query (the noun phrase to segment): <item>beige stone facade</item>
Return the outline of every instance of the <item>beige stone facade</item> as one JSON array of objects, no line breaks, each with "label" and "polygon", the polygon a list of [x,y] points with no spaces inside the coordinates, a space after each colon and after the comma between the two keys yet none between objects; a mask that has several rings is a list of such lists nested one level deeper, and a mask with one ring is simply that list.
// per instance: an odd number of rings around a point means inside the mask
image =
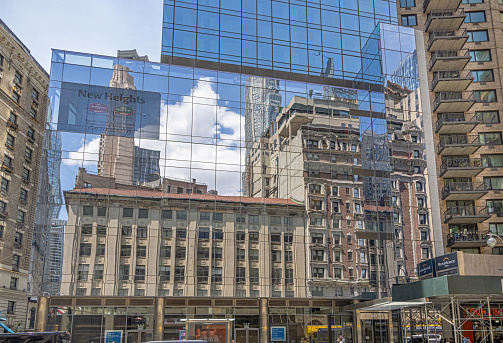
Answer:
[{"label": "beige stone facade", "polygon": [[35,60],[24,45],[4,23],[0,21],[0,135],[2,167],[0,173],[1,182],[0,201],[0,309],[7,318],[7,324],[16,330],[24,331],[27,305],[28,272],[30,268],[30,255],[32,245],[36,198],[44,128],[46,118],[47,98],[49,76]]}]

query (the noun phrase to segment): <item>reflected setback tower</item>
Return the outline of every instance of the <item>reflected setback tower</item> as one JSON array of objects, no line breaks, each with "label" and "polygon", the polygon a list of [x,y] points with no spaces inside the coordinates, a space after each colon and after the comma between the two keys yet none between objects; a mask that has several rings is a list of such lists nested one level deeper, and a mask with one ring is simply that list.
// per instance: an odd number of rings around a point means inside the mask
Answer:
[{"label": "reflected setback tower", "polygon": [[[100,137],[99,154],[98,169],[98,175],[114,178],[120,183],[129,184],[133,184],[134,160],[134,154],[135,150],[134,143],[134,138],[115,135],[102,134]],[[128,73],[132,70],[117,63],[114,67],[113,77],[110,82],[110,87],[136,90],[134,83],[134,77]],[[112,130],[116,123],[120,128],[123,124],[115,121],[131,120],[128,116],[116,115],[112,112],[107,120],[107,126],[111,126]]]}]

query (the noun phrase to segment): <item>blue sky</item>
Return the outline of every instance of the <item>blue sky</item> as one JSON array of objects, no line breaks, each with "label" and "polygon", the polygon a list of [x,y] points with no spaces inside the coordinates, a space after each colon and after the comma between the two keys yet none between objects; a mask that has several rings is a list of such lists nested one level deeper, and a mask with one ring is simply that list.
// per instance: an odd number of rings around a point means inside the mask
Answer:
[{"label": "blue sky", "polygon": [[0,17],[27,47],[40,64],[49,72],[51,53],[52,48],[115,56],[118,50],[136,49],[140,55],[148,55],[151,61],[160,61],[163,0],[123,0],[119,1],[103,0],[88,0],[84,1],[66,0],[16,0],[14,1],[2,1]]}]

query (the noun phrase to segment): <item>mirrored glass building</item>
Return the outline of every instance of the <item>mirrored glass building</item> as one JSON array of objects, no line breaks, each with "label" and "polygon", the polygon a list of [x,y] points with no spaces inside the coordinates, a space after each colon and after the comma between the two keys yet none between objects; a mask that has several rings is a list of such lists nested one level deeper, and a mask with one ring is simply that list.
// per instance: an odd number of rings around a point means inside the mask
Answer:
[{"label": "mirrored glass building", "polygon": [[[376,320],[383,341],[393,340],[392,318],[355,318],[342,307],[353,302],[390,296],[391,285],[416,278],[416,264],[431,257],[436,246],[431,231],[439,217],[436,180],[428,178],[432,152],[426,132],[431,125],[427,86],[421,75],[426,71],[422,32],[396,26],[395,5],[392,1],[346,1],[323,3],[264,1],[240,2],[236,1],[164,1],[163,45],[160,63],[53,49],[50,92],[51,114],[46,126],[61,139],[60,182],[64,203],[57,220],[65,220],[63,262],[58,297],[49,298],[40,311],[48,314],[40,329],[69,327],[83,342],[108,330],[118,330],[130,340],[178,338],[183,330],[189,338],[207,338],[209,333],[198,320],[207,320],[219,341],[266,342],[283,333],[286,341],[328,341],[332,334],[361,342],[363,332],[355,328],[362,319]],[[35,271],[45,290],[53,282],[47,270]],[[114,302],[125,310],[109,310]],[[77,310],[77,302],[86,308]],[[321,319],[313,318],[321,310]],[[45,199],[38,206],[48,206]]]}]

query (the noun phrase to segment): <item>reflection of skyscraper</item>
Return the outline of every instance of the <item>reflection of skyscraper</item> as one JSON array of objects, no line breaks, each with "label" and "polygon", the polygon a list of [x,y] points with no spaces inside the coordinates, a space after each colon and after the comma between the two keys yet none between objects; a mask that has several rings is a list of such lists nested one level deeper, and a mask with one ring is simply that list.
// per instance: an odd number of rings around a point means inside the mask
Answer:
[{"label": "reflection of skyscraper", "polygon": [[133,182],[135,184],[140,184],[151,181],[149,177],[153,174],[160,175],[160,169],[159,165],[160,155],[160,151],[142,148],[135,146],[134,149],[134,159]]},{"label": "reflection of skyscraper", "polygon": [[63,261],[63,251],[64,229],[66,224],[66,220],[60,220],[54,219],[47,233],[47,247],[45,251],[44,268],[44,275],[42,291],[43,293],[47,293],[54,295],[60,292],[62,267]]},{"label": "reflection of skyscraper", "polygon": [[249,190],[249,161],[250,149],[254,142],[258,140],[274,121],[278,114],[281,103],[281,95],[279,91],[279,80],[254,76],[247,79],[245,90],[245,129],[246,151],[246,159],[245,170],[242,177],[243,189],[243,194],[248,194]]},{"label": "reflection of skyscraper", "polygon": [[[134,138],[115,135],[100,134],[99,158],[97,171],[98,175],[115,178],[118,182],[126,184],[131,184],[133,180],[134,144]],[[110,87],[136,90],[134,83],[134,77],[129,74],[131,70],[125,66],[118,64],[114,66],[113,76],[109,83]],[[107,120],[107,130],[109,126],[122,125],[116,120],[132,120],[131,116],[115,116],[113,112],[108,116],[112,117]]]}]

